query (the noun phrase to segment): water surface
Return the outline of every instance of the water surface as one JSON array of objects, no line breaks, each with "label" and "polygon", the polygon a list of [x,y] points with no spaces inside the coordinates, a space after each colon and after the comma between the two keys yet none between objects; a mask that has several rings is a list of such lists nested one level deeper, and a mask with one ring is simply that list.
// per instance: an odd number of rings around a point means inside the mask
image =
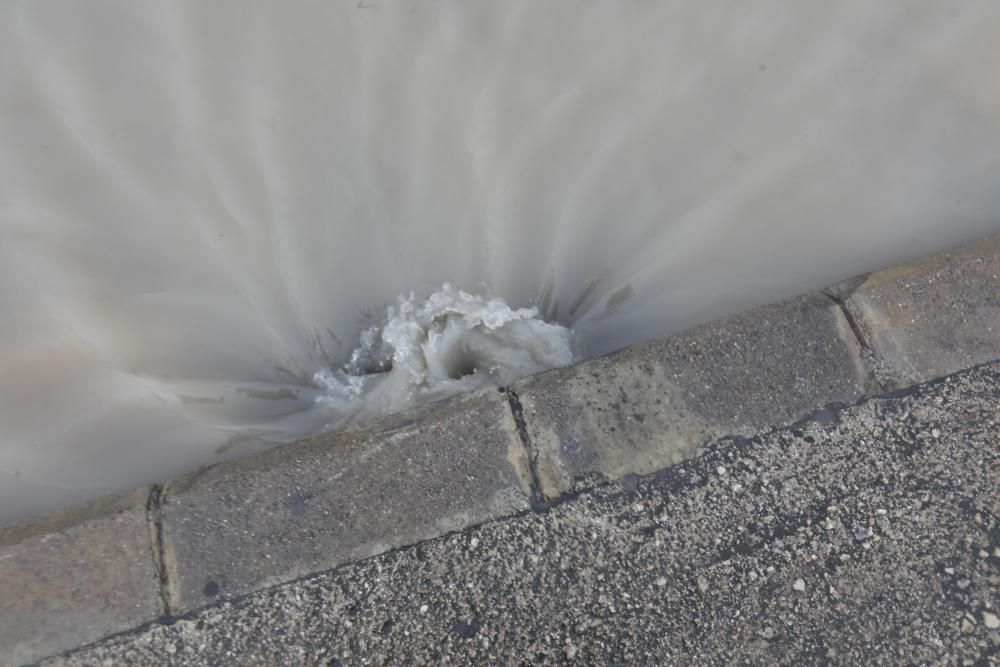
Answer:
[{"label": "water surface", "polygon": [[583,354],[597,354],[1000,230],[1000,6],[991,0],[941,3],[928,0],[846,0],[834,3],[754,2],[401,1],[329,2],[141,1],[68,3],[39,0],[0,5],[0,522],[247,453],[335,421],[349,408],[315,400],[328,390],[315,374],[343,369],[365,329],[380,322],[400,294],[425,298],[446,283],[573,328]]}]

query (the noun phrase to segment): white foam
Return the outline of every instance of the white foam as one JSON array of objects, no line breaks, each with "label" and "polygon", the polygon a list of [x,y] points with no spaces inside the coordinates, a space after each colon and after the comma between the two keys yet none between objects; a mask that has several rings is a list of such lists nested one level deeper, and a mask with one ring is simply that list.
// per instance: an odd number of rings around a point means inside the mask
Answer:
[{"label": "white foam", "polygon": [[332,412],[327,428],[339,428],[350,423],[481,388],[505,384],[524,376],[574,362],[577,342],[570,328],[542,321],[537,307],[512,309],[502,299],[471,294],[446,283],[442,289],[419,301],[413,294],[399,298],[396,307],[389,307],[384,322],[365,330],[348,363],[341,369],[321,369],[313,379],[325,392],[316,400]]}]

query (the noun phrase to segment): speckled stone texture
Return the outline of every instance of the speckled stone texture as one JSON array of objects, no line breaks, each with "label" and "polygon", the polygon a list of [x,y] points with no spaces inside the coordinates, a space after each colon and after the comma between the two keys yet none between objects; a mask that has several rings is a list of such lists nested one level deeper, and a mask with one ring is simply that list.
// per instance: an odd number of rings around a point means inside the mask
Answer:
[{"label": "speckled stone texture", "polygon": [[629,473],[648,473],[692,457],[700,447],[723,435],[748,435],[795,421],[825,405],[853,403],[865,392],[867,376],[859,345],[838,305],[828,296],[813,294],[759,308],[673,336],[523,380],[512,387],[522,406],[529,444],[534,454],[542,496],[550,498],[572,490],[575,478],[597,472],[613,480]]},{"label": "speckled stone texture", "polygon": [[344,563],[526,509],[528,484],[525,457],[505,396],[494,390],[475,393],[379,420],[363,428],[316,436],[260,455],[210,469],[168,484],[162,508],[163,546],[173,610],[185,611]]},{"label": "speckled stone texture", "polygon": [[748,439],[726,439],[709,446],[701,456],[653,475],[592,486],[541,513],[528,512],[391,552],[108,641],[46,664],[241,664],[245,665],[462,664],[997,664],[1000,651],[1000,364],[991,364],[889,397],[868,399],[850,408],[819,413],[817,419]]},{"label": "speckled stone texture", "polygon": [[962,369],[997,359],[1000,352],[1000,234],[962,248],[934,255],[848,282],[834,288],[843,298],[861,336],[874,353],[883,385],[901,387],[947,375]]},{"label": "speckled stone texture", "polygon": [[146,512],[149,489],[145,488],[106,498],[79,508],[50,514],[0,530],[0,665],[18,665],[94,641],[112,633],[135,627],[158,617],[160,613],[159,583],[155,573]]}]

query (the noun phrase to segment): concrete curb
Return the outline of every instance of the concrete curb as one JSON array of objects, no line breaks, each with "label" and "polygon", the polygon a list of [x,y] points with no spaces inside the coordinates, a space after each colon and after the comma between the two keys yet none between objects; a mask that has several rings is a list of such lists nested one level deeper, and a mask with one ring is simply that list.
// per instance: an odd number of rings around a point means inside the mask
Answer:
[{"label": "concrete curb", "polygon": [[391,551],[193,612],[169,624],[154,623],[43,662],[44,666],[233,664],[249,665],[511,665],[675,665],[698,664],[753,665],[994,665],[1000,653],[1000,374],[998,361],[874,398],[748,438],[721,438],[693,459],[646,476],[633,475],[561,497],[546,511],[517,514]]},{"label": "concrete curb", "polygon": [[647,343],[604,357],[523,380],[511,388],[523,408],[528,448],[536,465],[541,500],[550,500],[573,490],[573,482],[595,472],[613,480],[629,473],[645,474],[689,459],[704,445],[724,435],[750,435],[758,431],[793,422],[826,405],[854,403],[870,385],[861,349],[837,303],[819,293],[766,306],[671,337]]},{"label": "concrete curb", "polygon": [[0,597],[5,602],[0,609],[0,662],[6,665],[22,664],[158,618],[160,589],[151,558],[151,541],[146,509],[150,489],[144,488],[98,501],[69,511],[44,516],[0,530]]},{"label": "concrete curb", "polygon": [[37,660],[155,620],[165,620],[200,607],[488,521],[545,507],[592,476],[610,480],[661,469],[685,460],[722,435],[746,436],[792,423],[821,410],[1000,359],[1000,235],[952,251],[922,259],[609,355],[523,380],[504,390],[481,392],[384,418],[358,429],[319,436],[155,486],[0,529],[0,592],[9,603],[0,610],[0,662],[11,665]]},{"label": "concrete curb", "polygon": [[167,485],[162,502],[162,551],[166,567],[167,613],[182,613],[204,606],[218,598],[240,595],[274,584],[458,529],[527,510],[527,465],[504,397],[495,390],[471,394],[412,413],[379,421],[364,428],[318,436],[247,459],[188,476]]}]

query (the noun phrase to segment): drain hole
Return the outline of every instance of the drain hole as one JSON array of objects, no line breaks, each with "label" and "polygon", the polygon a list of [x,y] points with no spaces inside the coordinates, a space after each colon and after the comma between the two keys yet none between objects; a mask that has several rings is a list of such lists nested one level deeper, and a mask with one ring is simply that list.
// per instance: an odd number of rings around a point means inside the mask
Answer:
[{"label": "drain hole", "polygon": [[478,372],[482,360],[476,355],[464,350],[452,354],[447,361],[446,366],[449,378],[457,380],[473,375]]}]

